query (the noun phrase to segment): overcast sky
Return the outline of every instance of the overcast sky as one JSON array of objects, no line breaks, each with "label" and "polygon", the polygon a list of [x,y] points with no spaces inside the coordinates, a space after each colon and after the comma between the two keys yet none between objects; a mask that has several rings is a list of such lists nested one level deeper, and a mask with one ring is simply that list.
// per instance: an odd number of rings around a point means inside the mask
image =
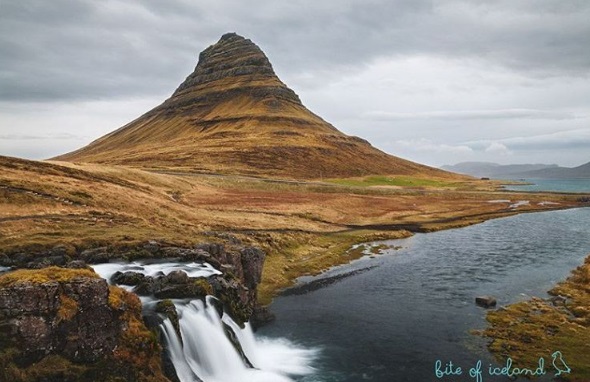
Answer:
[{"label": "overcast sky", "polygon": [[500,163],[553,163],[574,167],[590,160],[590,0],[500,0],[488,1],[466,0],[433,1],[421,0],[289,0],[213,0],[0,0],[0,154],[36,159],[46,158],[75,149],[125,124],[165,100],[194,68],[199,52],[217,41],[224,32],[235,32],[254,41],[265,51],[280,78],[298,94],[306,106],[347,134],[361,136],[386,152],[433,166],[468,161],[492,161]]}]

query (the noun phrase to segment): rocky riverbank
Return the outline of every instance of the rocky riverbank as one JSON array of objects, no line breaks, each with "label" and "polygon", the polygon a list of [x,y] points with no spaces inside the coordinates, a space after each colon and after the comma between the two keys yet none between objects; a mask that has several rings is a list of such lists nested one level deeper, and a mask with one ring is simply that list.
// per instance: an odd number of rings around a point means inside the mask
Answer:
[{"label": "rocky riverbank", "polygon": [[572,372],[561,374],[560,379],[569,381],[590,381],[590,353],[587,348],[590,341],[590,255],[582,265],[573,270],[572,275],[549,291],[552,297],[548,299],[534,298],[528,301],[520,302],[491,312],[486,316],[490,326],[482,333],[492,339],[489,349],[501,359],[512,358],[515,366],[535,364],[541,355],[548,357],[558,350]]}]

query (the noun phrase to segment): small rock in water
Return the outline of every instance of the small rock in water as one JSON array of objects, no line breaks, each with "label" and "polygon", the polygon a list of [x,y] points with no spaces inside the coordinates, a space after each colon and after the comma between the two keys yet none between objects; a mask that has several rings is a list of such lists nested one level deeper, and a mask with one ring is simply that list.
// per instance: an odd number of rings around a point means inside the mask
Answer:
[{"label": "small rock in water", "polygon": [[479,296],[475,298],[475,300],[476,304],[483,307],[488,308],[496,306],[497,302],[497,301],[494,297],[488,296]]}]

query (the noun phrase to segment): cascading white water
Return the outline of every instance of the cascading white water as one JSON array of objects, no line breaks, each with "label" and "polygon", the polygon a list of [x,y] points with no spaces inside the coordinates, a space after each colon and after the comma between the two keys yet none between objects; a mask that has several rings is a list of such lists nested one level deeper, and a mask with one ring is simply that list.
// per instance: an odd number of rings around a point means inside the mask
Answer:
[{"label": "cascading white water", "polygon": [[311,350],[296,346],[285,338],[256,338],[251,328],[249,323],[245,323],[245,328],[241,329],[228,315],[223,315],[223,321],[232,328],[238,338],[240,344],[249,361],[257,368],[282,374],[295,375],[305,375],[315,372],[310,364],[317,354],[317,350]]},{"label": "cascading white water", "polygon": [[[315,371],[310,365],[317,354],[316,350],[305,349],[297,346],[285,339],[256,338],[248,322],[243,329],[225,313],[222,318],[210,300],[215,298],[208,295],[205,301],[195,300],[189,302],[178,300],[174,302],[179,317],[180,339],[170,319],[166,318],[161,326],[171,359],[181,382],[193,382],[199,380],[206,382],[292,382],[291,376],[311,374]],[[116,271],[133,271],[152,276],[162,273],[167,274],[174,270],[182,270],[192,277],[206,277],[221,273],[208,264],[193,263],[189,264],[175,263],[145,264],[137,262],[130,264],[110,263],[93,266],[96,272],[108,281]],[[232,343],[228,338],[224,329],[224,323],[233,330],[244,353],[254,368],[248,367]],[[142,303],[154,303],[154,298],[142,297]]]},{"label": "cascading white water", "polygon": [[[167,319],[162,326],[169,349],[169,355],[175,366],[179,379],[183,382],[193,382],[195,374],[205,382],[234,382],[238,381],[265,382],[289,382],[293,380],[287,376],[309,374],[314,371],[309,365],[316,354],[316,350],[310,350],[297,347],[286,340],[267,339],[261,340],[256,339],[249,325],[242,329],[225,313],[221,319],[216,308],[209,302],[209,296],[206,303],[196,299],[188,303],[176,302],[175,305],[179,314],[179,321],[182,338],[182,344],[171,322]],[[247,367],[240,355],[226,335],[222,323],[227,324],[234,332],[246,356],[255,368]]]},{"label": "cascading white water", "polygon": [[213,275],[222,273],[207,263],[198,263],[194,262],[188,263],[163,262],[157,263],[144,263],[140,262],[124,263],[109,263],[97,264],[92,266],[96,273],[110,282],[110,279],[114,273],[118,271],[123,272],[132,271],[141,273],[147,276],[157,276],[158,274],[162,274],[166,275],[173,271],[181,270],[189,275],[189,277],[208,277]]}]

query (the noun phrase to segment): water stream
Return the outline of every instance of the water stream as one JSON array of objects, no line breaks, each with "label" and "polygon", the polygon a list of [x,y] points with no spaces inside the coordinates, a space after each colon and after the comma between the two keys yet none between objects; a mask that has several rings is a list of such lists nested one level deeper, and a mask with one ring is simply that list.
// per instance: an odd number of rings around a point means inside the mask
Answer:
[{"label": "water stream", "polygon": [[[385,242],[393,247],[402,246],[399,250],[390,249],[380,256],[364,258],[316,277],[302,279],[303,284],[341,275],[350,275],[335,282],[318,283],[326,286],[303,294],[294,293],[275,299],[271,307],[277,318],[275,322],[261,329],[262,334],[269,336],[284,335],[323,350],[315,364],[318,371],[312,375],[303,376],[299,381],[346,382],[370,381],[379,382],[406,381],[439,382],[475,381],[467,375],[437,378],[434,372],[435,361],[440,360],[445,364],[450,361],[466,370],[481,360],[485,366],[497,362],[488,353],[485,339],[470,334],[470,329],[480,329],[486,326],[484,309],[475,305],[474,298],[480,295],[493,295],[502,306],[534,296],[545,297],[548,289],[567,276],[590,252],[590,209],[571,210],[526,214],[489,221],[470,227],[418,235],[405,239]],[[506,380],[496,376],[484,380],[491,382]],[[537,355],[550,359],[550,353]]]}]

